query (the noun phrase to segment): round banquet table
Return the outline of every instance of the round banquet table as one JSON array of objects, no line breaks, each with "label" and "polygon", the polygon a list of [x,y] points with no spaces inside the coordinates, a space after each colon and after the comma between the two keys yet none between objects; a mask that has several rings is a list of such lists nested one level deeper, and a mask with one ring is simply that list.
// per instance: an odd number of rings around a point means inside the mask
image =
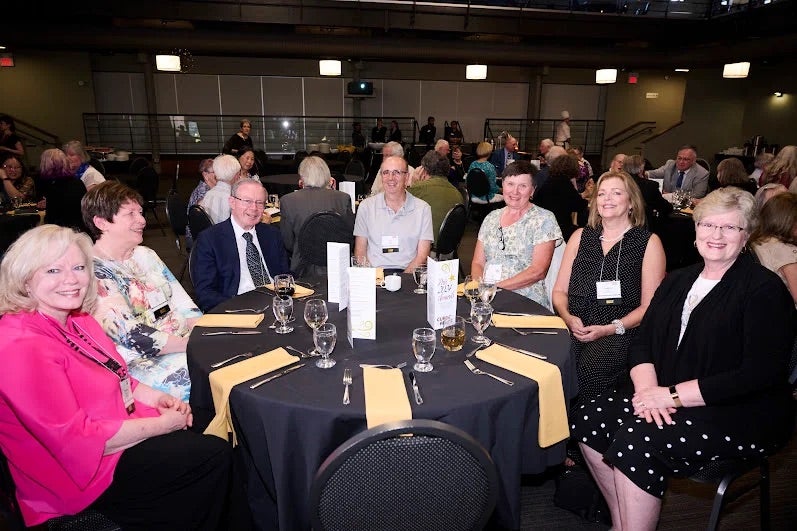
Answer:
[{"label": "round banquet table", "polygon": [[696,237],[694,220],[691,214],[683,213],[677,210],[672,212],[659,221],[656,226],[656,231],[661,239],[666,258],[666,271],[670,271],[700,262],[702,259],[698,253],[695,244]]},{"label": "round banquet table", "polygon": [[261,182],[267,190],[269,194],[277,194],[280,196],[285,195],[299,189],[298,182],[300,178],[299,175],[294,173],[295,174],[282,174],[261,176],[260,179]]},{"label": "round banquet table", "polygon": [[[511,387],[489,378],[472,374],[464,364],[465,354],[476,346],[469,340],[475,330],[468,324],[466,344],[460,352],[448,352],[439,344],[432,360],[434,371],[416,374],[424,402],[417,406],[406,376],[415,360],[411,348],[412,329],[428,326],[425,314],[426,296],[413,294],[414,283],[411,275],[403,275],[402,290],[392,293],[377,287],[377,340],[355,339],[353,350],[346,339],[346,311],[339,312],[337,303],[328,303],[329,321],[338,328],[338,341],[332,356],[338,363],[326,371],[315,367],[315,358],[302,358],[305,366],[253,390],[247,385],[263,378],[259,374],[230,392],[230,405],[247,479],[247,492],[257,529],[310,530],[308,499],[313,477],[323,460],[348,438],[366,429],[362,363],[409,363],[402,369],[414,418],[438,420],[459,427],[476,438],[490,452],[498,470],[501,488],[493,522],[511,530],[520,528],[521,475],[538,473],[565,460],[565,442],[543,449],[538,446],[538,387],[535,381],[472,357],[475,365],[515,382]],[[214,414],[208,378],[211,364],[248,350],[259,354],[287,344],[304,351],[312,346],[312,333],[303,320],[304,300],[295,300],[293,333],[278,335],[267,327],[275,321],[269,310],[259,328],[261,335],[201,336],[201,331],[215,329],[199,328],[192,333],[188,345],[188,366],[192,381],[191,404],[198,425],[203,428]],[[493,340],[543,354],[561,370],[566,401],[575,396],[577,385],[568,332],[560,329],[555,335],[520,335],[512,330],[489,327],[485,333]],[[541,306],[508,290],[498,291],[493,304],[496,310],[551,314]],[[249,291],[219,305],[213,312],[236,308],[262,307],[272,299],[270,295]],[[352,368],[351,405],[343,406],[342,373],[345,367]],[[468,315],[469,303],[462,297],[458,298],[458,315]],[[315,296],[326,298],[326,280],[317,287]]]}]

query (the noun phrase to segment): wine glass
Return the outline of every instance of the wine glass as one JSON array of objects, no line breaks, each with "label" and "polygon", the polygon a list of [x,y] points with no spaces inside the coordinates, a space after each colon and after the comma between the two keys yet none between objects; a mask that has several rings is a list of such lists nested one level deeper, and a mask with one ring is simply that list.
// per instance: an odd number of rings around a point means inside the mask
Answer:
[{"label": "wine glass", "polygon": [[460,316],[455,316],[453,321],[444,327],[441,332],[441,343],[446,350],[453,352],[461,350],[464,345],[466,336],[465,329],[465,319]]},{"label": "wine glass", "polygon": [[286,296],[291,297],[295,292],[295,282],[294,277],[290,274],[279,274],[274,277],[274,290],[277,295]]},{"label": "wine glass", "polygon": [[[326,302],[322,299],[311,299],[306,302],[304,310],[304,317],[305,321],[310,328],[314,330],[326,323],[328,316],[328,312]],[[308,354],[314,356],[320,355],[320,352],[314,348],[308,349]]]},{"label": "wine glass", "polygon": [[335,360],[329,357],[336,345],[337,333],[335,325],[331,323],[325,323],[313,330],[313,338],[316,350],[319,352],[322,358],[316,361],[316,366],[320,368],[330,368],[337,364]]},{"label": "wine glass", "polygon": [[422,265],[416,267],[413,273],[415,280],[418,286],[413,292],[417,294],[426,294],[427,292],[426,288],[427,280],[427,266]]},{"label": "wine glass", "polygon": [[430,361],[435,352],[436,344],[436,334],[434,330],[430,328],[417,328],[413,330],[412,341],[413,351],[417,361],[412,368],[420,372],[428,372],[432,371],[433,367]]},{"label": "wine glass", "polygon": [[476,301],[471,308],[471,321],[478,334],[470,338],[473,342],[484,345],[488,345],[492,342],[483,334],[484,330],[488,327],[491,321],[493,310],[492,306],[488,303],[481,301]]},{"label": "wine glass", "polygon": [[276,319],[280,322],[280,326],[275,329],[275,332],[279,334],[286,334],[292,332],[294,328],[286,325],[292,314],[293,308],[293,299],[289,296],[277,295],[273,297],[272,304],[272,308]]},{"label": "wine glass", "polygon": [[494,281],[489,281],[483,278],[479,280],[478,287],[478,295],[480,300],[488,304],[491,304],[496,294],[497,290],[497,283]]},{"label": "wine glass", "polygon": [[479,296],[479,281],[475,279],[470,275],[465,277],[463,285],[463,290],[465,296],[472,305],[476,301]]}]

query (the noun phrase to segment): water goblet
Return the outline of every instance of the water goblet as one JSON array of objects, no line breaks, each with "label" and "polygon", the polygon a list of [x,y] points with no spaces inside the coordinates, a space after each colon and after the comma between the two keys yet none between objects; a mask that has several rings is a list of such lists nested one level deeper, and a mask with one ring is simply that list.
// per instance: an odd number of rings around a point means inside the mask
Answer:
[{"label": "water goblet", "polygon": [[277,194],[269,194],[268,197],[267,202],[269,206],[279,209],[280,208],[280,204],[279,195]]},{"label": "water goblet", "polygon": [[471,275],[467,275],[463,283],[463,290],[465,296],[472,305],[476,301],[479,296],[479,282],[476,278],[475,280]]},{"label": "water goblet", "polygon": [[274,290],[277,295],[286,296],[291,297],[295,292],[295,282],[294,277],[290,274],[279,274],[274,277]]},{"label": "water goblet", "polygon": [[421,372],[428,372],[432,371],[433,367],[430,361],[436,349],[436,334],[434,330],[430,328],[417,328],[413,330],[412,341],[412,348],[417,361],[413,366],[414,370]]},{"label": "water goblet", "polygon": [[493,310],[492,306],[488,303],[481,301],[476,301],[471,308],[471,321],[478,334],[474,336],[470,339],[475,343],[484,345],[488,345],[492,342],[483,334],[484,330],[488,327],[491,321]]},{"label": "water goblet", "polygon": [[418,286],[413,292],[417,294],[426,294],[427,292],[426,288],[427,280],[427,268],[424,264],[420,266],[416,267],[413,273],[414,279]]},{"label": "water goblet", "polygon": [[[328,318],[328,312],[326,302],[322,299],[311,299],[306,302],[304,310],[304,317],[305,321],[310,328],[314,330],[325,324]],[[308,354],[314,356],[320,355],[320,352],[314,348],[308,349]]]},{"label": "water goblet", "polygon": [[293,299],[289,296],[277,295],[273,297],[272,304],[272,308],[276,319],[280,322],[280,326],[275,329],[275,332],[279,334],[286,334],[291,332],[295,329],[287,324],[292,314],[293,308]]},{"label": "water goblet", "polygon": [[444,327],[441,332],[441,343],[446,350],[453,352],[461,350],[464,345],[466,336],[465,327],[465,319],[460,316],[455,316],[453,321]]},{"label": "water goblet", "polygon": [[483,278],[479,280],[478,288],[479,296],[480,301],[491,304],[496,294],[497,290],[497,283],[494,281],[489,281]]},{"label": "water goblet", "polygon": [[316,366],[324,369],[333,367],[337,362],[329,357],[335,347],[337,338],[337,333],[335,325],[331,323],[325,323],[313,330],[313,338],[316,349],[322,357],[316,361]]}]

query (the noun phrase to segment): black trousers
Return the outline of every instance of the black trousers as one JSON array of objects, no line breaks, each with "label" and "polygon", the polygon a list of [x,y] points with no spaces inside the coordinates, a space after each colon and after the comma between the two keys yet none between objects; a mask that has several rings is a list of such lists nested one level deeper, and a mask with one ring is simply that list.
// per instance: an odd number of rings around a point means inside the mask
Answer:
[{"label": "black trousers", "polygon": [[250,529],[251,521],[240,481],[233,479],[233,451],[229,443],[215,436],[198,434],[190,431],[178,431],[146,440],[124,451],[116,467],[112,484],[91,506],[121,526],[123,530],[195,530]]}]

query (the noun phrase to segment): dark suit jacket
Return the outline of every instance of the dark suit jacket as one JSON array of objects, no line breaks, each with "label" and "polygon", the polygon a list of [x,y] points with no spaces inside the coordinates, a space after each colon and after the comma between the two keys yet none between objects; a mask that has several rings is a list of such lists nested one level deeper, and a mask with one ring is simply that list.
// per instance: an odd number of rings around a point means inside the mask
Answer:
[{"label": "dark suit jacket", "polygon": [[634,180],[640,189],[642,197],[645,203],[645,208],[648,227],[651,232],[656,232],[660,224],[663,223],[667,216],[673,209],[672,203],[664,199],[658,187],[658,183],[645,178],[641,178],[637,176],[633,176]]},{"label": "dark suit jacket", "polygon": [[[708,192],[708,186],[709,172],[701,166],[695,163],[686,173],[682,185],[681,189],[691,191],[692,197],[697,198],[703,198]],[[676,188],[678,173],[675,160],[668,160],[664,165],[656,169],[648,171],[648,178],[652,178],[663,179],[663,193],[672,193]]]},{"label": "dark suit jacket", "polygon": [[[497,175],[499,178],[506,166],[505,162],[506,156],[505,148],[502,148],[493,152],[489,158],[489,162],[495,166]],[[519,160],[521,158],[516,151],[513,155],[515,160]]]},{"label": "dark suit jacket", "polygon": [[[196,300],[203,312],[207,312],[220,303],[237,295],[240,282],[240,266],[237,245],[231,219],[227,220],[202,231],[191,253],[191,264],[190,273],[196,296]],[[259,244],[269,271],[272,276],[290,272],[287,257],[280,233],[276,228],[260,223],[255,228]]]},{"label": "dark suit jacket", "polygon": [[334,211],[340,213],[350,225],[353,232],[354,216],[351,206],[351,199],[348,194],[336,190],[315,188],[304,188],[280,197],[280,229],[285,247],[291,254],[290,269],[298,272],[301,259],[298,244],[298,234],[303,224],[312,214],[323,211]]}]

